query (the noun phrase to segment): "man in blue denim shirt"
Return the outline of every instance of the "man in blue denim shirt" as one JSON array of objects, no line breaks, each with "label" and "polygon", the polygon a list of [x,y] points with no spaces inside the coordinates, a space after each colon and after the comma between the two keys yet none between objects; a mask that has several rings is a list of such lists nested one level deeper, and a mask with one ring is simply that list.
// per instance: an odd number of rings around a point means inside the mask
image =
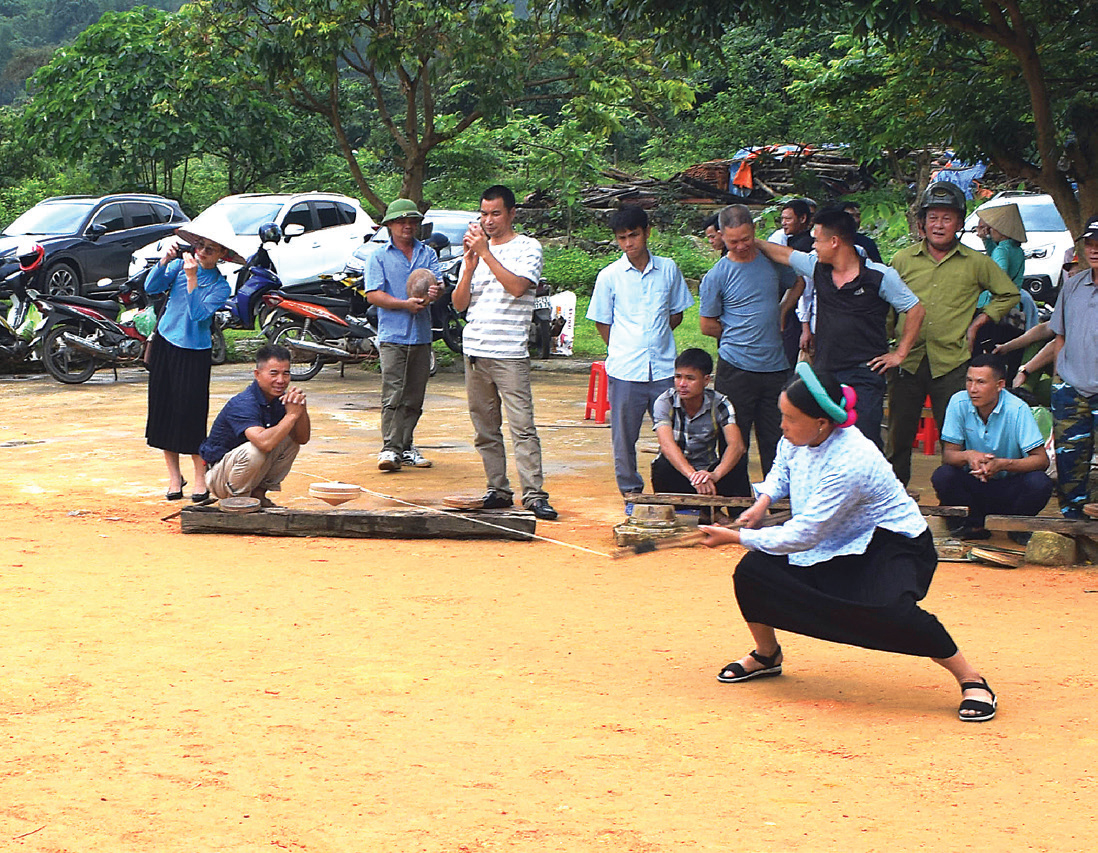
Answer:
[{"label": "man in blue denim shirt", "polygon": [[[430,351],[432,336],[429,305],[439,294],[440,267],[436,252],[415,237],[423,217],[411,199],[397,199],[390,204],[381,223],[389,228],[390,240],[369,258],[365,271],[366,300],[378,307],[378,333],[382,380],[382,412],[381,423],[383,446],[378,458],[378,469],[397,472],[403,466],[426,468],[432,465],[414,446],[413,433],[421,415],[430,368]],[[436,281],[425,298],[410,296],[407,290],[408,275],[419,269],[430,270]]]}]

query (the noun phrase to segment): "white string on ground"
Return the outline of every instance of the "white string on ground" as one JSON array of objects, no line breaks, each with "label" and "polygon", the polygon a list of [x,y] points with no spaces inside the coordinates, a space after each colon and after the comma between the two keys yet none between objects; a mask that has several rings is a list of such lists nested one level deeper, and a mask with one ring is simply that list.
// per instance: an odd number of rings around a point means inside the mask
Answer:
[{"label": "white string on ground", "polygon": [[[610,554],[575,544],[533,533],[525,533],[500,525],[492,523],[465,515],[461,515],[466,521],[509,533],[513,535],[517,533],[527,538],[537,540],[612,559]],[[360,486],[362,491],[375,497],[401,504],[413,508],[449,516],[455,513],[451,511],[441,510],[436,507],[424,506]],[[302,471],[294,471],[321,480],[326,479],[316,475]]]}]

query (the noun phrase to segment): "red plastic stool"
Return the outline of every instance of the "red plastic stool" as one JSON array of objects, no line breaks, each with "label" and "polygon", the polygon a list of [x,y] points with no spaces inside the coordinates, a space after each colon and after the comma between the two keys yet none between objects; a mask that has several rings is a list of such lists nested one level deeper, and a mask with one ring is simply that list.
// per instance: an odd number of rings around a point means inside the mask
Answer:
[{"label": "red plastic stool", "polygon": [[[925,414],[921,417],[912,448],[918,447],[922,443],[924,456],[934,455],[935,449],[939,434],[932,410],[930,414]],[[924,403],[924,411],[932,408],[931,399],[928,394]]]},{"label": "red plastic stool", "polygon": [[597,361],[592,363],[591,367],[584,419],[591,419],[593,414],[596,424],[603,424],[606,420],[606,414],[610,408],[608,397],[608,378],[604,361]]}]

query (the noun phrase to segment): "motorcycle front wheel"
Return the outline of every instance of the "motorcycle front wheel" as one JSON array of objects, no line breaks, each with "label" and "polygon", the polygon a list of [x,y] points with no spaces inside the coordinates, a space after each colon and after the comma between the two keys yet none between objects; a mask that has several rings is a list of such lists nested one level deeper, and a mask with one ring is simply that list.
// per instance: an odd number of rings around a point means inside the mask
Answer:
[{"label": "motorcycle front wheel", "polygon": [[551,350],[550,320],[545,319],[536,319],[531,322],[529,346],[530,356],[539,359],[549,359]]},{"label": "motorcycle front wheel", "polygon": [[214,365],[221,365],[225,363],[227,359],[227,345],[223,330],[219,323],[213,323],[211,330],[211,363]]},{"label": "motorcycle front wheel", "polygon": [[66,333],[78,334],[80,330],[68,325],[55,325],[46,335],[42,342],[41,359],[44,367],[53,378],[64,384],[80,384],[87,381],[96,371],[98,367],[96,359],[90,355],[79,351],[67,345],[61,337]]},{"label": "motorcycle front wheel", "polygon": [[293,358],[291,365],[291,379],[298,381],[306,381],[315,377],[322,369],[324,362],[320,354],[305,353],[299,350],[295,350],[291,343],[298,340],[320,343],[319,337],[299,324],[286,324],[277,329],[271,342],[288,348]]},{"label": "motorcycle front wheel", "polygon": [[454,352],[460,354],[462,353],[463,323],[459,316],[451,310],[447,312],[441,332],[441,337],[449,349]]}]

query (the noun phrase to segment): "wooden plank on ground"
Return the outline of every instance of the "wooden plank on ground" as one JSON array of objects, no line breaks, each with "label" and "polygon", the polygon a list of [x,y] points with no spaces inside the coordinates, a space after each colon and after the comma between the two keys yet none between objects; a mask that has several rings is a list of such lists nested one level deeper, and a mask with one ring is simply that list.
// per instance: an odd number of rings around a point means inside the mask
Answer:
[{"label": "wooden plank on ground", "polygon": [[991,530],[1006,531],[1050,531],[1066,535],[1098,537],[1098,521],[1063,519],[1065,518],[988,515],[985,521],[985,527]]},{"label": "wooden plank on ground", "polygon": [[[638,493],[624,494],[624,500],[639,504],[682,506],[727,507],[750,507],[755,503],[755,499],[751,497],[731,497],[665,493],[654,494]],[[771,509],[789,509],[789,502],[785,500],[778,500],[771,504]]]},{"label": "wooden plank on ground", "polygon": [[[624,500],[639,504],[702,507],[750,507],[756,502],[753,497],[731,497],[665,493],[652,494],[640,493],[631,493],[624,496]],[[969,514],[969,508],[956,506],[937,506],[933,507],[919,507],[923,516],[964,517]],[[769,505],[772,510],[788,509],[790,505],[788,500],[778,500]]]},{"label": "wooden plank on ground", "polygon": [[335,509],[323,511],[300,510],[280,507],[253,513],[223,513],[214,506],[202,507],[186,507],[181,512],[181,528],[183,533],[223,533],[280,536],[318,536],[322,537],[422,539],[429,538],[529,540],[535,531],[536,519],[531,514],[514,512],[436,512],[425,510],[371,510]]},{"label": "wooden plank on ground", "polygon": [[970,511],[970,507],[958,506],[920,506],[919,508],[922,515],[926,517],[967,517]]}]

